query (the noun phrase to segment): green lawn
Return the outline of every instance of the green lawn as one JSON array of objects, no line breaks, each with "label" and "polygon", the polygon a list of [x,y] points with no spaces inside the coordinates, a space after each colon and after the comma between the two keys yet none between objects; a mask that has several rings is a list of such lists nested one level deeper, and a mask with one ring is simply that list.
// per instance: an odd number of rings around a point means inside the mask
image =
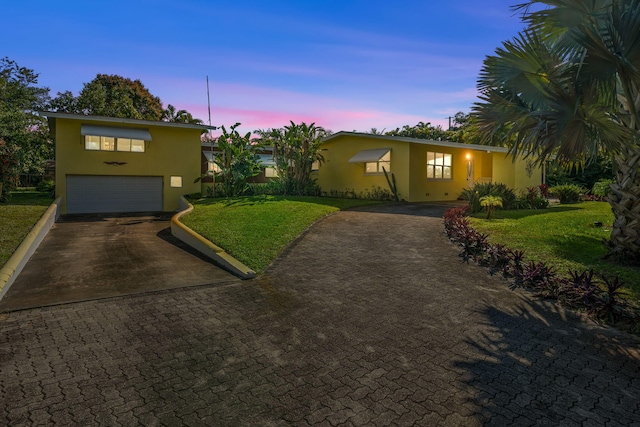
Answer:
[{"label": "green lawn", "polygon": [[[609,204],[601,202],[584,202],[579,204],[556,205],[544,210],[534,210],[496,211],[493,219],[489,220],[484,219],[484,213],[477,214],[472,220],[472,226],[477,230],[488,235],[491,242],[503,244],[512,249],[524,250],[526,259],[537,261],[544,261],[553,266],[557,273],[568,276],[568,269],[581,270],[589,269],[611,275],[618,275],[640,299],[640,268],[619,266],[601,258],[608,252],[602,241],[609,238],[613,216]],[[594,222],[601,222],[604,227],[595,227]]]},{"label": "green lawn", "polygon": [[34,191],[17,191],[12,194],[11,202],[5,203],[0,203],[0,266],[4,265],[48,207],[52,203],[52,199],[48,194]]},{"label": "green lawn", "polygon": [[331,198],[272,196],[256,196],[227,199],[203,199],[193,202],[195,208],[193,212],[182,217],[182,222],[223,249],[258,273],[262,272],[278,255],[285,247],[313,223],[324,216],[343,209],[377,203],[365,200]]}]

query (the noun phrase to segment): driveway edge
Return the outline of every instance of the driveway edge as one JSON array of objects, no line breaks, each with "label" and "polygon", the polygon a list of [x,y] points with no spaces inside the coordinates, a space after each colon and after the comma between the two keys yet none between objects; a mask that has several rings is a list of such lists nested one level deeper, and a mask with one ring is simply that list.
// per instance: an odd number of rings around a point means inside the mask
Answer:
[{"label": "driveway edge", "polygon": [[184,197],[180,197],[179,204],[180,211],[171,218],[171,234],[177,238],[212,260],[217,264],[243,279],[250,279],[256,277],[256,273],[248,267],[227,253],[221,248],[217,246],[182,223],[180,218],[194,209],[193,205],[187,201]]},{"label": "driveway edge", "polygon": [[2,268],[0,268],[0,300],[3,298],[28,261],[49,231],[60,215],[60,209],[62,201],[62,197],[58,197],[47,209],[25,238]]}]

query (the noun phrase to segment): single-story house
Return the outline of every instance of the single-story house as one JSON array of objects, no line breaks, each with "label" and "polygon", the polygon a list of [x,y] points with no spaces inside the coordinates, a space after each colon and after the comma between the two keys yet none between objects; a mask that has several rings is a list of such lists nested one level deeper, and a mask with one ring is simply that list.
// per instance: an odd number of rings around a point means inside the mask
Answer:
[{"label": "single-story house", "polygon": [[47,117],[52,135],[55,139],[55,170],[56,196],[63,196],[62,213],[92,213],[177,211],[180,196],[201,191],[201,184],[193,181],[200,176],[202,150],[201,145],[201,134],[210,128],[203,125],[82,115],[54,112],[42,112]]},{"label": "single-story house", "polygon": [[479,182],[503,183],[517,191],[524,191],[527,187],[541,185],[543,177],[542,168],[534,167],[529,159],[518,158],[514,160],[506,148],[402,137],[351,132],[339,132],[325,138],[321,148],[324,162],[319,168],[317,182],[325,195],[338,195],[348,193],[357,195],[376,188],[390,189],[382,169],[394,175],[400,197],[409,202],[442,201],[456,200],[463,190]]}]

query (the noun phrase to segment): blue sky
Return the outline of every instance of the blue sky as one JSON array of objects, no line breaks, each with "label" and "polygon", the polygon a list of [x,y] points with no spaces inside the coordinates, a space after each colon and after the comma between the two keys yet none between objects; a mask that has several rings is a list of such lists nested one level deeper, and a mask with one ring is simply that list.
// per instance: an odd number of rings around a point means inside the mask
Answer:
[{"label": "blue sky", "polygon": [[476,98],[476,81],[483,59],[504,41],[513,37],[524,26],[509,8],[521,0],[379,1],[318,1],[314,0],[226,1],[187,0],[173,1],[35,1],[23,0],[3,4],[3,29],[0,33],[0,53],[39,73],[41,85],[48,86],[53,94],[67,89],[77,94],[97,73],[116,74],[142,81],[154,95],[207,121],[206,75],[210,79],[212,125],[230,125],[239,121],[245,131],[287,125],[289,120],[311,122],[335,131],[348,130],[391,129],[424,121],[446,126],[447,118],[459,111],[468,112]]}]

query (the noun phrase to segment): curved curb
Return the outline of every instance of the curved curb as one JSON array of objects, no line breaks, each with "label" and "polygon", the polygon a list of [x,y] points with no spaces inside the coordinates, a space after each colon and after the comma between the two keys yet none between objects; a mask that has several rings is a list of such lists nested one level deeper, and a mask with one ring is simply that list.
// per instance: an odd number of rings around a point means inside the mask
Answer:
[{"label": "curved curb", "polygon": [[243,279],[250,279],[256,277],[256,273],[248,267],[228,254],[222,249],[195,232],[180,221],[180,218],[194,209],[193,205],[187,201],[184,197],[180,197],[179,204],[181,211],[172,217],[171,222],[171,234],[199,252],[212,260],[217,264]]},{"label": "curved curb", "polygon": [[0,269],[0,301],[4,296],[49,231],[60,215],[60,209],[62,201],[62,197],[58,197],[47,209],[38,221],[28,233],[22,242],[6,263]]}]

